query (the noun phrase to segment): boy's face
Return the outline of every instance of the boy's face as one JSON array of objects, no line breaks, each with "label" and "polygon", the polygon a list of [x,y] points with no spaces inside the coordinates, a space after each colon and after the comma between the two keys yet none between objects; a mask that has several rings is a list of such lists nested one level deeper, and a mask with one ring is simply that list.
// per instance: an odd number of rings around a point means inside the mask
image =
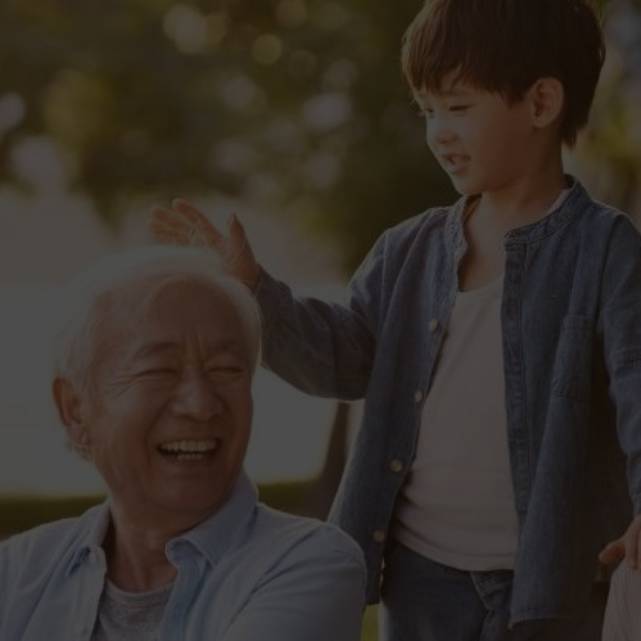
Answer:
[{"label": "boy's face", "polygon": [[451,82],[446,78],[442,92],[420,91],[415,94],[415,98],[426,120],[426,134],[428,146],[442,167],[449,175],[455,188],[462,194],[476,194],[494,191],[504,188],[525,174],[533,163],[532,145],[535,131],[531,118],[532,108],[527,99],[509,104],[501,95],[482,90],[461,82]]}]

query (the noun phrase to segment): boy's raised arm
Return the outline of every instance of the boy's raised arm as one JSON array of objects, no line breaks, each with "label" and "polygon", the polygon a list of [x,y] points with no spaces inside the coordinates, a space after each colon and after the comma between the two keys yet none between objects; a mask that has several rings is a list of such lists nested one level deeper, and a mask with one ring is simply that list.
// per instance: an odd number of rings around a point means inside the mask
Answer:
[{"label": "boy's raised arm", "polygon": [[255,293],[263,314],[263,362],[275,373],[300,389],[312,394],[349,400],[365,396],[374,357],[376,328],[379,307],[380,287],[376,284],[382,277],[382,258],[378,242],[351,279],[349,304],[345,306],[312,298],[296,298],[289,287],[263,271]]}]

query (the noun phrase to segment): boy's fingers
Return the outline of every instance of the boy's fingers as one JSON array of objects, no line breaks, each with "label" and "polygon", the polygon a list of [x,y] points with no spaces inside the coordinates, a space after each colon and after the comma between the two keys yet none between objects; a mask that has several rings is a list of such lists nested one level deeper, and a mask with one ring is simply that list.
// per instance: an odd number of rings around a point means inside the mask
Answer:
[{"label": "boy's fingers", "polygon": [[157,206],[152,208],[151,213],[151,221],[158,221],[168,223],[175,222],[181,218],[178,214],[171,209],[164,208],[164,207]]},{"label": "boy's fingers", "polygon": [[193,225],[200,224],[203,214],[194,206],[188,201],[182,198],[177,198],[172,200],[171,205],[172,209],[178,212]]},{"label": "boy's fingers", "polygon": [[599,560],[606,565],[611,565],[621,560],[625,555],[625,546],[622,539],[619,539],[608,544],[599,554]]},{"label": "boy's fingers", "polygon": [[152,210],[150,222],[150,226],[157,228],[162,228],[174,230],[180,232],[187,233],[193,226],[178,213],[172,210],[157,207]]},{"label": "boy's fingers", "polygon": [[160,229],[156,230],[152,230],[154,235],[154,239],[160,243],[164,244],[177,245],[188,245],[188,239],[181,235],[177,234],[173,232]]},{"label": "boy's fingers", "polygon": [[158,238],[162,235],[165,239],[172,236],[186,244],[189,235],[190,226],[183,221],[175,219],[176,214],[172,214],[163,210],[157,209],[153,211],[148,225],[154,237]]},{"label": "boy's fingers", "polygon": [[228,223],[230,239],[236,249],[244,249],[249,243],[243,226],[237,217],[235,213],[230,216]]},{"label": "boy's fingers", "polygon": [[175,199],[172,203],[172,207],[188,221],[207,244],[211,245],[221,250],[224,248],[225,238],[220,232],[205,215],[187,201],[183,199]]}]

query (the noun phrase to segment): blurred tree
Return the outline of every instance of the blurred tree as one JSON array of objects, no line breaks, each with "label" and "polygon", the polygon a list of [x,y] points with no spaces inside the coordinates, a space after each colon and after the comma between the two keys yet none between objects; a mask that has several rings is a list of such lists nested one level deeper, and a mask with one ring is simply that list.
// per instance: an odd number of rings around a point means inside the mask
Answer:
[{"label": "blurred tree", "polygon": [[[0,62],[3,72],[0,94],[0,169],[2,178],[29,187],[29,170],[42,163],[42,146],[30,144],[32,136],[52,138],[64,152],[71,189],[90,194],[102,216],[116,224],[124,203],[139,196],[169,197],[178,194],[218,193],[251,202],[257,209],[300,217],[341,245],[345,271],[353,270],[382,228],[454,196],[446,176],[437,169],[424,144],[421,125],[413,118],[410,97],[398,69],[401,34],[421,4],[420,0],[373,4],[364,0],[269,0],[259,3],[153,0],[115,0],[107,6],[97,0],[8,0],[0,5]],[[639,72],[639,26],[634,44],[626,49],[622,69],[601,105],[587,154],[610,159],[615,174],[637,183],[640,147],[626,142],[626,131],[639,100],[617,90]],[[638,16],[641,0],[598,0],[607,12],[629,26],[629,16]],[[621,33],[613,33],[615,50]]]},{"label": "blurred tree", "polygon": [[[147,0],[119,0],[106,4],[93,0],[77,3],[66,0],[8,0],[0,8],[2,87],[0,94],[0,164],[3,178],[27,185],[25,165],[39,163],[37,156],[18,152],[32,136],[52,138],[66,154],[71,188],[90,194],[103,217],[116,223],[124,202],[141,195],[172,196],[177,194],[218,193],[243,199],[265,210],[300,216],[341,243],[346,270],[352,270],[382,228],[452,196],[450,185],[428,154],[399,71],[399,45],[403,31],[420,4],[414,0],[373,6],[363,0],[270,0],[260,3]],[[21,171],[16,171],[16,156],[22,158]]]},{"label": "blurred tree", "polygon": [[639,118],[639,108],[641,104],[641,0],[602,0],[608,52],[606,64],[593,109],[590,126],[579,147],[579,157],[585,161],[585,171],[589,177],[589,181],[601,199],[613,204],[630,213],[640,222],[641,212],[641,124]]}]

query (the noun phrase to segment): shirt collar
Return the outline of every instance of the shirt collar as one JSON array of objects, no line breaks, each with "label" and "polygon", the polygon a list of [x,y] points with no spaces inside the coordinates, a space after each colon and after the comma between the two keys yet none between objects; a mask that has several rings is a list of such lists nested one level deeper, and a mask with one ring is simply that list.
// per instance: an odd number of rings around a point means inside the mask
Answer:
[{"label": "shirt collar", "polygon": [[208,560],[210,564],[215,565],[225,554],[245,540],[248,527],[255,516],[258,499],[258,493],[255,486],[243,470],[229,498],[217,512],[191,530],[169,541],[167,545],[167,551],[168,557],[175,554],[185,541],[189,544]]},{"label": "shirt collar", "polygon": [[[581,183],[572,176],[566,175],[566,179],[570,185],[567,195],[558,201],[543,218],[535,222],[509,231],[505,236],[506,244],[536,242],[550,235],[568,223],[591,202],[589,195]],[[463,227],[464,216],[469,207],[479,196],[474,195],[461,197],[452,208],[448,217],[448,234],[459,254],[465,253],[466,245]]]},{"label": "shirt collar", "polygon": [[84,513],[80,518],[79,524],[81,533],[79,539],[79,543],[71,558],[70,564],[68,568],[68,575],[70,575],[75,569],[92,555],[102,555],[102,545],[108,530],[110,523],[110,512],[109,501],[107,500],[101,504],[91,508]]},{"label": "shirt collar", "polygon": [[[258,500],[258,491],[243,469],[230,496],[219,510],[191,530],[170,540],[166,547],[168,558],[174,557],[179,558],[185,542],[195,549],[214,566],[234,545],[241,542],[249,524],[255,513]],[[68,575],[92,555],[103,555],[102,546],[110,524],[110,504],[108,500],[100,505],[90,509],[80,517],[80,532],[79,543],[71,558]]]}]

